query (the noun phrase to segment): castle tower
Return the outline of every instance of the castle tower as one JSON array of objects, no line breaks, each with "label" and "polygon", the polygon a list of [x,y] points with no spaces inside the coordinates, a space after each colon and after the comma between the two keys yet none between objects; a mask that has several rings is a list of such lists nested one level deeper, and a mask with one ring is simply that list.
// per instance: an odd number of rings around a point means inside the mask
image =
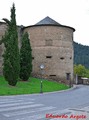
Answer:
[{"label": "castle tower", "polygon": [[48,17],[45,18],[36,24],[32,26],[28,26],[23,28],[24,33],[25,32],[29,32],[28,33],[30,37],[30,40],[32,48],[33,62],[33,70],[32,74],[35,76],[39,76],[41,74],[40,67],[41,64],[44,64],[44,77],[46,77],[48,79],[52,78],[51,79],[64,82],[69,84],[69,83],[73,81],[73,58],[74,60],[73,51],[73,32],[76,30],[73,28],[68,26],[62,25],[52,19]]}]

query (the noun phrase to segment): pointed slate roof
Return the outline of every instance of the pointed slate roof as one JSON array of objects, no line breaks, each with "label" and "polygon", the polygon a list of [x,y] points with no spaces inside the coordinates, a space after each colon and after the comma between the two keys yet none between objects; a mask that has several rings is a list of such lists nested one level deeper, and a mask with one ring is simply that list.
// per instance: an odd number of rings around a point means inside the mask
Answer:
[{"label": "pointed slate roof", "polygon": [[34,25],[62,25],[60,24],[54,20],[47,16],[48,17],[46,17]]},{"label": "pointed slate roof", "polygon": [[45,26],[53,26],[64,27],[72,29],[74,31],[76,30],[72,27],[64,25],[62,25],[51,18],[47,16],[48,17],[46,17],[34,25],[29,26],[22,28],[24,29],[30,27]]}]

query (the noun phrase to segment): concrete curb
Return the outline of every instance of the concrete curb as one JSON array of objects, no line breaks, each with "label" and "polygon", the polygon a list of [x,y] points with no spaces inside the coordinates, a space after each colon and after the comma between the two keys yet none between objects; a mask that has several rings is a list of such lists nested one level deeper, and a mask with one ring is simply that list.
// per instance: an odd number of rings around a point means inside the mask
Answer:
[{"label": "concrete curb", "polygon": [[[44,92],[44,93],[42,93],[42,94],[51,94],[51,93],[62,93],[62,92],[67,92],[67,91],[70,91],[73,90],[79,87],[75,85],[72,88],[66,89],[66,90],[54,91],[54,92]],[[41,93],[40,94],[41,94]]]},{"label": "concrete curb", "polygon": [[74,90],[75,89],[79,87],[75,85],[73,87],[68,89],[59,91],[49,92],[38,93],[32,94],[27,94],[15,95],[10,95],[6,96],[8,95],[4,96],[0,96],[1,97],[8,97],[21,96],[32,96],[37,95],[37,96],[41,95],[52,94],[65,92]]}]

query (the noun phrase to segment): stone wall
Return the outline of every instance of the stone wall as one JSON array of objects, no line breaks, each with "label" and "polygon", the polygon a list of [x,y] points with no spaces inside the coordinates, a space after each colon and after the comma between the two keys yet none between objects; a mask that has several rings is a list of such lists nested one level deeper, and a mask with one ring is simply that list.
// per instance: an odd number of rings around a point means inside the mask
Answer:
[{"label": "stone wall", "polygon": [[[7,27],[5,23],[4,22],[0,22],[0,39],[1,41],[2,37],[5,33]],[[4,51],[4,45],[2,45],[4,44],[0,45],[0,75],[2,75],[2,66],[3,60],[2,55]]]}]

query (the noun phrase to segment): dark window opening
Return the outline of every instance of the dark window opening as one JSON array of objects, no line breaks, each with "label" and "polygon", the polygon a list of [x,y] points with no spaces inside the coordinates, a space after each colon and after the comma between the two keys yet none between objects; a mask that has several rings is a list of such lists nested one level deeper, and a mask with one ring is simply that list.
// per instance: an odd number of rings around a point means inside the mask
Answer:
[{"label": "dark window opening", "polygon": [[52,58],[52,56],[46,56],[46,58]]},{"label": "dark window opening", "polygon": [[49,75],[52,76],[57,76],[55,75]]},{"label": "dark window opening", "polygon": [[66,79],[69,80],[70,80],[70,73],[66,73]]},{"label": "dark window opening", "polygon": [[72,59],[72,57],[69,58]]},{"label": "dark window opening", "polygon": [[65,58],[63,57],[59,58],[62,60]]},{"label": "dark window opening", "polygon": [[34,60],[34,57],[31,58]]}]

